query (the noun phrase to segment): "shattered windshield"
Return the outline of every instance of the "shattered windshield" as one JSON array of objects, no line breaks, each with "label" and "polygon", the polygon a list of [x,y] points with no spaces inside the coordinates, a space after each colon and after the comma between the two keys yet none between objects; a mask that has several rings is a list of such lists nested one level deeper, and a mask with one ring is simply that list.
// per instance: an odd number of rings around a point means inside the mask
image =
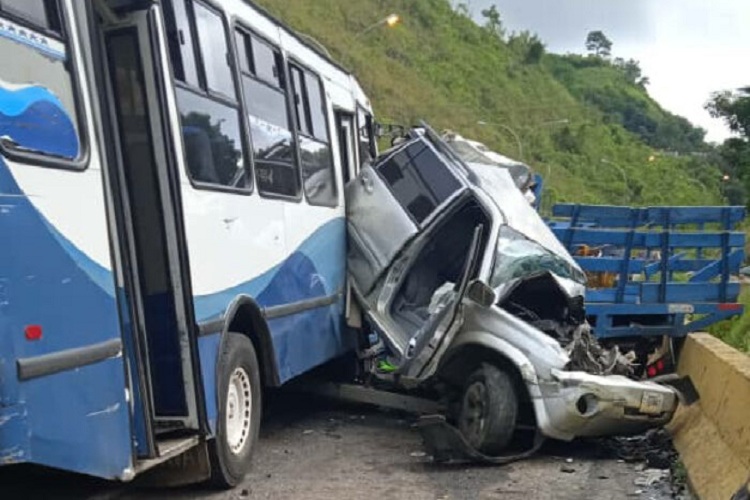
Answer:
[{"label": "shattered windshield", "polygon": [[495,262],[490,281],[490,285],[495,288],[514,279],[535,274],[544,271],[549,271],[560,277],[573,280],[581,284],[586,284],[585,275],[565,259],[557,255],[508,226],[503,226],[500,231],[496,248]]}]

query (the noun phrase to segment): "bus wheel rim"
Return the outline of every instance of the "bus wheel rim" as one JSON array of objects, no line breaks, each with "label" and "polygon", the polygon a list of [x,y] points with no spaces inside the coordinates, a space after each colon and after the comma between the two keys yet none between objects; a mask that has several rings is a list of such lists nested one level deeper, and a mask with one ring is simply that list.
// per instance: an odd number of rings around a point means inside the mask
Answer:
[{"label": "bus wheel rim", "polygon": [[227,392],[226,407],[226,439],[228,447],[233,454],[238,454],[242,451],[250,436],[251,429],[252,401],[252,391],[249,377],[246,371],[240,367],[236,367],[230,376]]}]

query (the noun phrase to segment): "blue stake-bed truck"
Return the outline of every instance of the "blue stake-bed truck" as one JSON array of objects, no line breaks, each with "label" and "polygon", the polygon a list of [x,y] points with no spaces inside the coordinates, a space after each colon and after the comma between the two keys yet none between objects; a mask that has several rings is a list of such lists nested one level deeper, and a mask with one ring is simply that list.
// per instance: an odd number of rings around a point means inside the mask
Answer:
[{"label": "blue stake-bed truck", "polygon": [[705,206],[687,207],[675,206],[637,207],[572,204],[553,205],[549,223],[553,231],[588,275],[586,306],[588,320],[597,336],[604,344],[611,343],[631,347],[636,354],[644,376],[652,377],[672,371],[683,338],[690,332],[702,330],[715,323],[743,313],[743,306],[739,301],[741,286],[738,273],[745,257],[745,233],[737,228],[747,214],[744,206]]},{"label": "blue stake-bed truck", "polygon": [[[682,340],[689,332],[702,330],[717,322],[743,313],[743,305],[738,301],[741,289],[739,270],[745,258],[745,234],[739,227],[746,217],[746,208],[741,206],[678,206],[632,207],[561,203],[553,206],[547,221],[553,232],[587,275],[586,315],[595,335],[604,345],[618,345],[623,352],[633,352],[639,374],[646,377],[664,375],[673,370]],[[523,162],[496,153],[482,144],[449,131],[444,134],[452,147],[468,160],[507,169],[526,198],[539,212],[544,190],[544,179]]]}]

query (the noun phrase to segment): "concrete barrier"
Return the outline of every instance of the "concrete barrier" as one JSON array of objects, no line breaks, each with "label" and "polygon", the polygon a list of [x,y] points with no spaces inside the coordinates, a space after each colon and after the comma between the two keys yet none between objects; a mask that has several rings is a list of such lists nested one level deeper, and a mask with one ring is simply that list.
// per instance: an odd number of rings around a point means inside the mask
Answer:
[{"label": "concrete barrier", "polygon": [[728,500],[746,483],[750,474],[750,357],[732,348],[708,334],[699,333],[688,335],[678,363],[678,372],[682,375],[689,375],[696,387],[700,396],[699,402],[689,407],[681,407],[669,427],[674,439],[674,443],[686,467],[691,488],[704,500]]}]

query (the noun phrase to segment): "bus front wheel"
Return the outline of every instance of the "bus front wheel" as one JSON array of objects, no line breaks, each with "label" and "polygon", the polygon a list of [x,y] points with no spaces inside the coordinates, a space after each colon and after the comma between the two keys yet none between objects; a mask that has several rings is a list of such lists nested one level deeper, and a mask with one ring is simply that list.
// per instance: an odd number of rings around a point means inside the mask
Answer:
[{"label": "bus front wheel", "polygon": [[261,414],[261,389],[258,360],[252,343],[246,335],[230,332],[224,340],[222,351],[219,358],[219,370],[217,383],[218,405],[217,432],[210,446],[211,466],[211,482],[216,486],[222,488],[231,488],[239,484],[250,468],[251,458],[258,437]]}]

